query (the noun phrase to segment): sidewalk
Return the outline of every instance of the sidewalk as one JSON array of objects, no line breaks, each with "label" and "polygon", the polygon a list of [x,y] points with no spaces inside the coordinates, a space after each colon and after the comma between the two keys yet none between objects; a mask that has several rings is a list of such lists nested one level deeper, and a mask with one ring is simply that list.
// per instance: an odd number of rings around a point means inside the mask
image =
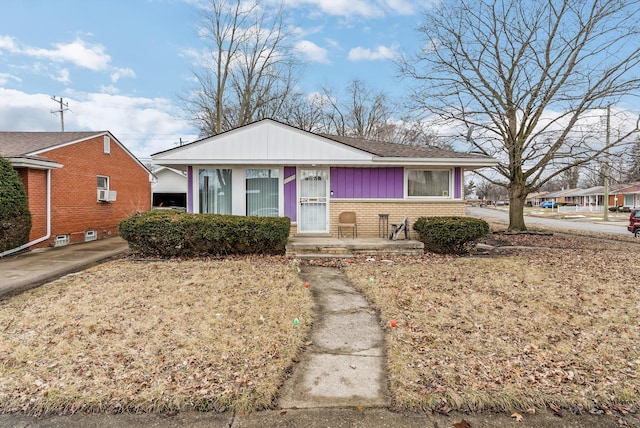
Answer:
[{"label": "sidewalk", "polygon": [[60,247],[39,249],[24,253],[0,258],[0,298],[9,296],[40,285],[71,273],[80,271],[90,266],[128,251],[128,243],[119,236],[105,239]]}]

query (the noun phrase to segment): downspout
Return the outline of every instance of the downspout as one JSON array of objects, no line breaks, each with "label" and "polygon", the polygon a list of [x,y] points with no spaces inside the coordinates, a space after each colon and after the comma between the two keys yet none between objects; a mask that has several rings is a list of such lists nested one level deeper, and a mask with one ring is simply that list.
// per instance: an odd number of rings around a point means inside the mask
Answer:
[{"label": "downspout", "polygon": [[0,253],[0,258],[22,250],[39,243],[44,241],[50,238],[51,234],[51,170],[48,168],[47,173],[46,197],[47,227],[46,235],[42,237],[27,243],[19,247]]}]

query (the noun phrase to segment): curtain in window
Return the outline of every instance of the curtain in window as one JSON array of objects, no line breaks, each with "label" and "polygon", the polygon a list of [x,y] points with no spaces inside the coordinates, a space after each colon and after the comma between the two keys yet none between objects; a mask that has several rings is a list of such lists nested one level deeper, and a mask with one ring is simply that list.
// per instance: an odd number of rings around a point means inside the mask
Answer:
[{"label": "curtain in window", "polygon": [[246,169],[246,214],[253,216],[277,217],[279,214],[279,169]]},{"label": "curtain in window", "polygon": [[449,186],[450,174],[448,170],[408,170],[408,196],[449,197]]},{"label": "curtain in window", "polygon": [[201,169],[199,172],[199,187],[200,213],[231,214],[232,210],[232,169]]}]

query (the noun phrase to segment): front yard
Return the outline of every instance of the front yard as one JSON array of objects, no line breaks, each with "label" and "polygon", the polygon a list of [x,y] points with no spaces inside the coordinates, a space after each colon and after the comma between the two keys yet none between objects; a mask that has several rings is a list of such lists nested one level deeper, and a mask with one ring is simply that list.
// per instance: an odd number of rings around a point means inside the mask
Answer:
[{"label": "front yard", "polygon": [[[347,270],[350,280],[380,308],[383,322],[388,326],[393,319],[397,328],[387,327],[389,375],[395,403],[399,409],[449,411],[531,409],[548,407],[576,412],[623,412],[639,408],[640,397],[640,268],[636,260],[637,245],[619,242],[614,247],[606,241],[555,236],[514,236],[507,239],[522,248],[478,257],[450,258],[435,256],[390,266],[359,264]],[[525,248],[532,245],[541,247],[537,249]]]},{"label": "front yard", "polygon": [[[206,410],[249,410],[269,408],[288,367],[298,354],[309,325],[312,301],[291,264],[279,259],[262,258],[258,264],[255,260],[205,261],[150,261],[120,260],[107,263],[25,293],[0,303],[0,407],[3,412],[139,412],[170,412],[187,409]],[[303,321],[294,326],[295,318]]]},{"label": "front yard", "polygon": [[[505,236],[500,239],[520,247],[479,256],[453,257],[434,255],[394,259],[394,265],[360,258],[339,263],[355,286],[361,290],[378,309],[387,335],[388,373],[394,408],[421,411],[533,410],[545,407],[559,411],[623,413],[637,411],[640,404],[640,270],[636,258],[638,244],[623,241],[614,245],[597,239],[558,236]],[[311,295],[300,280],[291,259],[276,257],[225,260],[157,261],[116,260],[0,302],[0,406],[4,412],[97,411],[258,410],[272,406],[281,383],[302,349],[311,323]]]}]

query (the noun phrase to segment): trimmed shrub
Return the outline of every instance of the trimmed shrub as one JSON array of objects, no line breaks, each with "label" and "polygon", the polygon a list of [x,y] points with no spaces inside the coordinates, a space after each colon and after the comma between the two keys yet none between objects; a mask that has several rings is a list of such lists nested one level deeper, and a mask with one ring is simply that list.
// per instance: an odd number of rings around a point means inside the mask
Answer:
[{"label": "trimmed shrub", "polygon": [[469,244],[487,235],[490,230],[488,223],[485,220],[468,217],[449,216],[447,217],[421,217],[417,219],[413,226],[413,228],[418,234],[421,241],[425,244],[425,248],[431,251],[444,254],[463,254],[467,253]]},{"label": "trimmed shrub", "polygon": [[181,211],[167,210],[151,210],[122,220],[119,225],[120,236],[128,241],[130,247],[134,252],[147,257],[197,257],[242,254],[284,254],[290,230],[290,219],[286,217],[251,217],[210,214],[189,214]]},{"label": "trimmed shrub", "polygon": [[27,196],[22,182],[18,174],[13,168],[10,162],[4,158],[0,158],[0,253],[20,246],[28,242],[28,240],[32,225],[32,219],[29,209]]}]

